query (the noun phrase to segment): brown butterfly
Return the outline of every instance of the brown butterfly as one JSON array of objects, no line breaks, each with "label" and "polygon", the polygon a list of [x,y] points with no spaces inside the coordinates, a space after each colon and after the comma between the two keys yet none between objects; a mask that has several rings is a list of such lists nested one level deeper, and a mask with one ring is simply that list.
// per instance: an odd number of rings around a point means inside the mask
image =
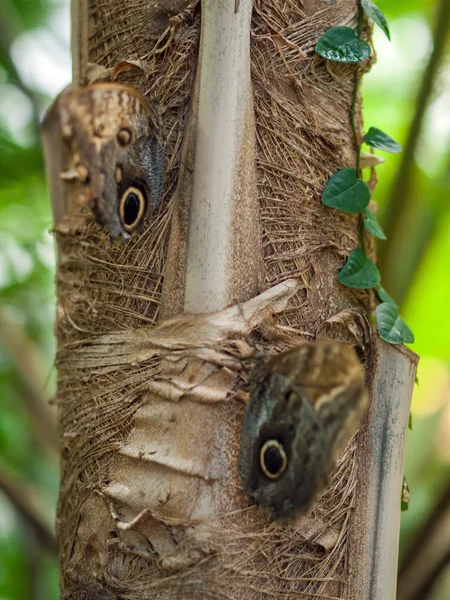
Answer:
[{"label": "brown butterfly", "polygon": [[268,509],[274,518],[290,519],[306,511],[320,492],[325,488],[337,457],[359,426],[367,405],[368,396],[365,387],[363,370],[355,351],[348,345],[335,341],[320,340],[315,342],[306,342],[257,364],[250,378],[250,397],[243,423],[239,463],[239,468],[245,491],[250,494],[257,504]]},{"label": "brown butterfly", "polygon": [[161,203],[164,179],[164,158],[161,116],[157,102],[150,102],[136,90],[114,83],[96,83],[60,96],[59,107],[62,134],[69,151],[69,164],[62,178],[79,180],[83,188],[81,195],[82,203],[92,209],[97,220],[108,228],[112,238],[120,236],[126,239],[141,226],[147,213]]}]

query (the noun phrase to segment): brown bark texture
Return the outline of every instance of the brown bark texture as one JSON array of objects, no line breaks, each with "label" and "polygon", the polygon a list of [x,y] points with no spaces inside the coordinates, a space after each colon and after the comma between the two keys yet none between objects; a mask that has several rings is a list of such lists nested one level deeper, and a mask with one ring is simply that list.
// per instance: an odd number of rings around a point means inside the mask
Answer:
[{"label": "brown bark texture", "polygon": [[[246,155],[237,158],[241,187],[237,189],[229,293],[219,311],[204,315],[183,314],[193,169],[195,164],[196,117],[202,15],[208,4],[192,0],[81,0],[73,2],[74,86],[113,79],[159,99],[164,122],[166,165],[164,200],[158,211],[149,217],[143,232],[125,243],[111,238],[80,203],[80,183],[57,178],[71,156],[62,142],[57,112],[50,111],[43,127],[58,247],[57,388],[62,477],[57,521],[63,598],[70,599],[179,599],[347,598],[349,577],[348,542],[353,510],[357,506],[358,436],[353,438],[340,458],[328,488],[297,527],[272,524],[241,491],[237,468],[241,421],[245,409],[243,388],[254,361],[254,344],[270,353],[280,350],[287,340],[333,337],[356,345],[364,362],[371,356],[372,332],[367,317],[373,307],[373,292],[348,289],[337,282],[337,273],[352,250],[360,245],[358,217],[325,208],[320,200],[325,182],[337,169],[354,166],[354,148],[349,118],[355,67],[326,62],[313,52],[318,37],[332,25],[356,26],[356,0],[326,1],[254,0],[250,34],[252,105],[247,124]],[[373,240],[367,236],[366,246],[373,257]]]}]

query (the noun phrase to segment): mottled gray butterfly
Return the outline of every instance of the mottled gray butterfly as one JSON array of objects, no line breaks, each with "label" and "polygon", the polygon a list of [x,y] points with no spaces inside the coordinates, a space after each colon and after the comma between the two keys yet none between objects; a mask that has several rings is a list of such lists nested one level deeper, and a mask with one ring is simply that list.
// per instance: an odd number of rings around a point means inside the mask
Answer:
[{"label": "mottled gray butterfly", "polygon": [[156,101],[150,102],[136,90],[114,83],[96,83],[60,96],[59,103],[62,136],[69,150],[69,162],[62,178],[78,180],[81,186],[80,197],[81,203],[90,208],[100,223],[107,226],[112,238],[121,236],[126,239],[141,226],[147,213],[161,202],[164,178],[164,160],[162,128],[159,108]]},{"label": "mottled gray butterfly", "polygon": [[239,464],[239,468],[244,488],[257,504],[269,510],[273,517],[288,519],[306,511],[320,492],[325,488],[338,455],[359,426],[367,405],[367,395],[364,383],[364,373],[355,351],[348,345],[335,341],[319,340],[315,342],[306,342],[270,358],[263,358],[255,367],[250,379],[250,396],[243,423]]}]

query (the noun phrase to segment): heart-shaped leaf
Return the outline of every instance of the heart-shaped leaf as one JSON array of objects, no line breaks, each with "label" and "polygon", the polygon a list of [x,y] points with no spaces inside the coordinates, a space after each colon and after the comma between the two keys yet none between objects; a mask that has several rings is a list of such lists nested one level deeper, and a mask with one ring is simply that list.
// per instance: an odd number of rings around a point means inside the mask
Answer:
[{"label": "heart-shaped leaf", "polygon": [[382,302],[389,303],[391,304],[398,309],[398,305],[395,301],[386,291],[380,284],[377,288],[377,293],[378,297],[381,301]]},{"label": "heart-shaped leaf", "polygon": [[347,63],[358,63],[367,59],[371,53],[371,48],[366,42],[358,38],[354,30],[348,27],[342,26],[337,26],[329,29],[321,36],[316,45],[315,51],[321,56],[329,60]]},{"label": "heart-shaped leaf", "polygon": [[380,27],[390,41],[390,34],[389,29],[386,18],[380,8],[374,4],[371,0],[361,0],[361,5],[364,10],[369,17]]},{"label": "heart-shaped leaf", "polygon": [[364,221],[364,225],[367,231],[376,237],[383,240],[387,239],[385,234],[377,220],[376,216],[367,206],[363,211],[365,216]]},{"label": "heart-shaped leaf", "polygon": [[338,275],[338,281],[348,287],[363,289],[369,289],[379,285],[381,278],[379,271],[375,264],[367,257],[362,249],[359,248],[352,251],[348,258],[347,262]]},{"label": "heart-shaped leaf", "polygon": [[387,134],[381,130],[375,127],[371,127],[364,137],[364,142],[370,146],[374,147],[387,152],[394,153],[398,153],[402,151],[402,146],[391,137]]},{"label": "heart-shaped leaf", "polygon": [[339,171],[332,176],[328,182],[322,194],[322,201],[326,206],[346,212],[355,213],[361,212],[366,208],[370,201],[370,191],[366,183],[356,177],[356,170],[348,168]]},{"label": "heart-shaped leaf", "polygon": [[403,320],[399,315],[398,310],[394,305],[388,302],[382,302],[375,310],[377,324],[379,333],[382,339],[392,344],[413,343],[414,341],[414,336],[412,332]]}]

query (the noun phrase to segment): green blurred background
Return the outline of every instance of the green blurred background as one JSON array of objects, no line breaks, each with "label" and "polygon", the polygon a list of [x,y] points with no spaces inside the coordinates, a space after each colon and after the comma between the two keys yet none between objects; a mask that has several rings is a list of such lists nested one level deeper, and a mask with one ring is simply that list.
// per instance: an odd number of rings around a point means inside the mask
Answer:
[{"label": "green blurred background", "polygon": [[[417,336],[413,349],[420,355],[419,384],[415,389],[412,410],[413,427],[408,436],[405,472],[411,492],[409,511],[402,513],[400,577],[411,582],[411,574],[425,568],[425,587],[400,585],[399,600],[450,600],[450,307],[450,70],[447,0],[376,0],[390,22],[391,42],[377,29],[373,37],[378,61],[363,81],[364,127],[377,126],[407,147],[402,155],[383,155],[387,161],[376,169],[379,180],[374,197],[386,229],[395,226],[395,244],[379,242],[383,284],[401,305],[402,315]],[[54,256],[50,204],[46,185],[38,129],[39,119],[52,98],[70,81],[69,0],[0,0],[0,476],[0,600],[52,600],[58,597],[57,565],[51,535],[58,489],[58,468],[51,408],[46,404],[54,390]]]}]

